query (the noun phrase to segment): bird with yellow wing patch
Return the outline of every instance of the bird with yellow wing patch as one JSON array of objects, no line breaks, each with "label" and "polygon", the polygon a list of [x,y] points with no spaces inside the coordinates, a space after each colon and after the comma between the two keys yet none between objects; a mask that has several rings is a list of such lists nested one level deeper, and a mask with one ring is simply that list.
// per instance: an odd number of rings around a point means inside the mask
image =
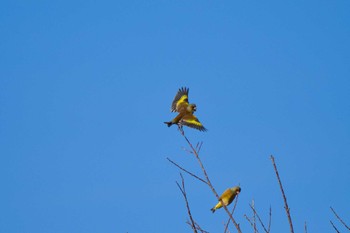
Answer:
[{"label": "bird with yellow wing patch", "polygon": [[185,87],[181,87],[178,91],[172,103],[171,108],[171,112],[178,112],[178,115],[172,120],[168,122],[164,122],[169,127],[174,124],[177,124],[181,130],[183,125],[196,129],[200,131],[207,131],[207,130],[193,113],[196,111],[196,104],[189,104],[188,97],[189,89]]},{"label": "bird with yellow wing patch", "polygon": [[226,207],[227,206],[232,203],[232,202],[237,195],[241,192],[241,188],[239,186],[235,186],[235,187],[230,188],[224,191],[222,195],[220,197],[220,201],[210,210],[214,213],[217,209],[222,208],[222,201]]}]

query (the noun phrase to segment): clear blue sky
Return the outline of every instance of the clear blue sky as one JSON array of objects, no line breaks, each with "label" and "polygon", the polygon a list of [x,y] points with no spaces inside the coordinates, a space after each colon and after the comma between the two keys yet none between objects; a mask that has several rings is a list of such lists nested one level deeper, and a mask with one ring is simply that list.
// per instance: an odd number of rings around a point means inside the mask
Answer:
[{"label": "clear blue sky", "polygon": [[[204,141],[201,156],[214,185],[220,193],[230,186],[241,184],[242,190],[235,215],[244,232],[253,232],[243,214],[252,215],[248,205],[254,198],[256,207],[266,223],[270,204],[272,208],[272,232],[289,232],[288,223],[284,212],[282,199],[269,156],[275,155],[290,206],[296,232],[302,232],[305,220],[310,232],[333,232],[329,220],[335,220],[328,206],[333,206],[350,225],[350,171],[350,1],[344,1],[181,1],[86,1],[2,1],[0,9],[0,183],[0,232],[8,233],[125,232],[162,232],[174,233],[192,231],[185,222],[188,218],[183,199],[175,183],[179,179],[179,171],[165,159],[169,157],[195,173],[200,174],[197,162],[181,148],[187,145],[175,127],[169,128],[162,124],[176,115],[170,112],[171,102],[179,86],[190,87],[190,102],[196,103],[198,108],[196,115],[209,131],[205,133],[186,128],[186,134],[193,143]],[[222,209],[213,214],[209,210],[217,201],[207,187],[185,174],[189,200],[195,220],[206,230],[213,232],[223,232],[223,223],[227,218]]]}]

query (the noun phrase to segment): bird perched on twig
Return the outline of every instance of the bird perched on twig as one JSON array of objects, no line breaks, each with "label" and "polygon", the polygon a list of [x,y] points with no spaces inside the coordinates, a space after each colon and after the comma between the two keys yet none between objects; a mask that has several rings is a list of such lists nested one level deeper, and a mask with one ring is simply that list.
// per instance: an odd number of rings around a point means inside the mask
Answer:
[{"label": "bird perched on twig", "polygon": [[222,207],[222,205],[221,201],[223,202],[225,206],[226,206],[232,203],[232,202],[238,193],[239,194],[241,192],[241,188],[239,186],[235,186],[235,187],[230,188],[224,191],[222,195],[220,196],[220,200],[211,210],[213,213],[218,209]]},{"label": "bird perched on twig", "polygon": [[197,117],[193,114],[196,110],[196,104],[189,104],[188,99],[189,88],[183,87],[178,90],[178,91],[172,103],[171,108],[171,112],[178,112],[178,115],[172,120],[168,122],[164,122],[169,127],[174,124],[177,124],[181,130],[183,125],[202,131],[207,131],[207,130],[200,122]]}]

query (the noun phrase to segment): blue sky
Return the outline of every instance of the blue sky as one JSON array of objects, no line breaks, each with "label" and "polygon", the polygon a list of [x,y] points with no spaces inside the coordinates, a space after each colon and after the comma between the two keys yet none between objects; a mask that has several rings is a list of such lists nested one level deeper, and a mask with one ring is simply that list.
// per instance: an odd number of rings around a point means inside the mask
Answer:
[{"label": "blue sky", "polygon": [[[252,215],[248,205],[254,199],[256,207],[266,223],[268,216],[268,208],[272,206],[272,232],[285,232],[289,230],[278,185],[269,156],[274,155],[284,184],[296,232],[302,232],[306,220],[309,232],[331,232],[330,218],[342,229],[329,209],[330,205],[350,224],[349,180],[350,152],[350,32],[350,1],[217,1],[34,1],[3,1],[0,10],[0,181],[2,188],[0,194],[0,231],[10,233],[39,232],[192,232],[186,223],[188,218],[183,199],[175,183],[180,180],[179,171],[165,159],[169,157],[199,175],[200,169],[194,158],[182,149],[188,147],[174,125],[171,129],[162,124],[175,116],[170,110],[171,101],[180,86],[190,87],[190,102],[196,103],[198,108],[196,115],[209,131],[205,133],[186,128],[185,133],[193,143],[203,141],[201,157],[215,187],[220,193],[229,187],[240,184],[242,189],[235,215],[244,232],[253,232],[243,215]],[[202,228],[211,232],[223,232],[223,223],[227,218],[222,209],[213,214],[209,210],[217,202],[209,188],[185,175],[186,186],[193,215]]]}]

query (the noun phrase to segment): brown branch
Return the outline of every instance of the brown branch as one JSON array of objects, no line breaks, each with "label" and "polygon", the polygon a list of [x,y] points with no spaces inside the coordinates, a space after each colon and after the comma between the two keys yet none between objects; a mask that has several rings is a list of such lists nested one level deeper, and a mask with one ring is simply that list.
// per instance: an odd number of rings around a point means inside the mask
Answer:
[{"label": "brown branch", "polygon": [[258,220],[266,233],[269,233],[269,231],[267,230],[260,217],[254,206],[250,205],[249,205],[252,210],[253,210],[254,214],[254,217],[255,215],[258,219]]},{"label": "brown branch", "polygon": [[184,179],[181,173],[180,174],[182,181],[182,187],[180,186],[178,182],[176,182],[177,185],[184,197],[186,204],[186,206],[188,213],[189,216],[191,221],[191,226],[194,232],[194,233],[198,233],[195,225],[195,221],[193,220],[189,205],[187,198],[187,195],[185,189]]},{"label": "brown branch", "polygon": [[330,208],[339,221],[349,230],[350,230],[349,226],[347,226],[345,222],[341,219],[332,207],[330,207]]},{"label": "brown branch", "polygon": [[[231,214],[232,216],[236,208],[239,196],[239,194],[237,194],[235,201],[234,206],[231,212]],[[228,227],[231,220],[231,218],[229,218],[225,227],[224,233],[226,233],[228,231]]]},{"label": "brown branch", "polygon": [[204,230],[200,227],[198,223],[195,223],[198,230],[202,232],[203,233],[209,233],[209,232]]},{"label": "brown branch", "polygon": [[[241,233],[241,230],[239,225],[235,220],[230,212],[227,207],[220,198],[218,194],[212,184],[201,160],[199,157],[198,153],[191,143],[185,135],[183,129],[181,129],[180,132],[181,134],[185,139],[190,147],[198,162],[201,168],[206,179],[208,185],[216,197],[218,201],[220,201],[223,207],[228,215],[231,219],[231,220],[234,224],[238,232]],[[199,148],[200,150],[200,147]]]},{"label": "brown branch", "polygon": [[276,164],[275,163],[274,157],[271,154],[271,158],[270,156],[274,168],[279,185],[281,190],[284,201],[286,213],[288,218],[290,228],[290,232],[293,233],[294,233],[292,221],[290,213],[290,208],[288,206],[287,200],[285,195],[281,180],[279,176],[279,175]]},{"label": "brown branch", "polygon": [[[200,227],[198,223],[195,222],[196,229],[200,231],[202,233],[209,233],[209,232],[204,230]],[[185,222],[192,227],[191,223],[189,221]]]},{"label": "brown branch", "polygon": [[330,221],[330,222],[334,229],[337,233],[341,233],[340,232],[335,226],[331,220]]},{"label": "brown branch", "polygon": [[[254,224],[253,223],[245,213],[244,216],[246,219],[250,224],[253,228],[254,230]],[[260,232],[256,229],[255,228],[256,232]]]},{"label": "brown branch", "polygon": [[167,158],[167,160],[180,169],[185,172],[199,180],[205,183],[206,185],[207,183],[207,182],[201,178],[190,172],[179,165],[173,161],[169,158]]}]

